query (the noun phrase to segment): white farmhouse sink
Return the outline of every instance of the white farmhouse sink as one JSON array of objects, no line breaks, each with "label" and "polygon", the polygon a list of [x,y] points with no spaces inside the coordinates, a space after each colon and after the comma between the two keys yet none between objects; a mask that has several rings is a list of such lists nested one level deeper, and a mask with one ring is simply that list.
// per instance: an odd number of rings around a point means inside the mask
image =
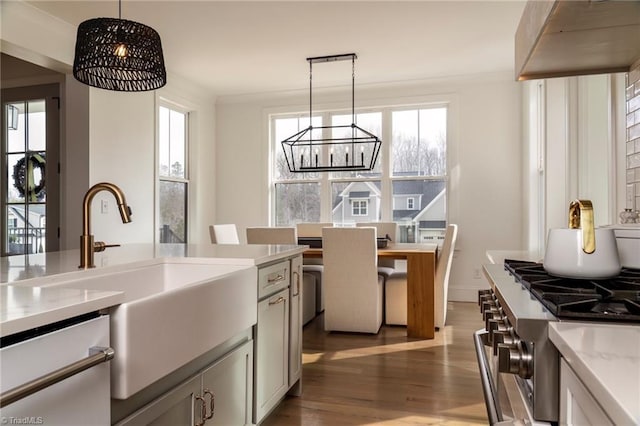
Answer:
[{"label": "white farmhouse sink", "polygon": [[257,319],[257,301],[256,268],[252,266],[218,265],[186,263],[158,263],[110,273],[70,279],[40,286],[53,286],[71,288],[122,291],[126,294],[124,303],[112,308],[110,313],[111,331],[111,345],[115,351],[115,356],[111,363],[111,393],[113,398],[125,399],[240,332],[254,325]]}]

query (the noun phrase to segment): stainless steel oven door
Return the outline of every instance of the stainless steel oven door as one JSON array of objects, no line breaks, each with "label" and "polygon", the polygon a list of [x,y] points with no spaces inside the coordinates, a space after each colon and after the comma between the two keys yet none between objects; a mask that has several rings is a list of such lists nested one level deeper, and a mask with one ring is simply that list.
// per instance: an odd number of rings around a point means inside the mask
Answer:
[{"label": "stainless steel oven door", "polygon": [[534,421],[530,403],[532,388],[530,380],[525,380],[515,375],[498,372],[497,360],[493,355],[487,340],[488,332],[482,328],[474,333],[474,342],[488,418],[490,424],[499,426],[508,425],[550,425],[550,423]]}]

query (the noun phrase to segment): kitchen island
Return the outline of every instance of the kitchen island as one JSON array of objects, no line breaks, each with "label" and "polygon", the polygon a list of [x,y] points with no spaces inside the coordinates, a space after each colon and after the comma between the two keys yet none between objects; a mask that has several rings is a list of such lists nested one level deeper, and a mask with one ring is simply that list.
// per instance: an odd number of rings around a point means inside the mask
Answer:
[{"label": "kitchen island", "polygon": [[[260,416],[266,415],[291,388],[294,393],[300,391],[301,339],[300,282],[303,246],[233,245],[142,245],[112,248],[95,256],[96,269],[78,270],[79,254],[77,250],[0,259],[3,299],[1,312],[3,340],[48,327],[52,324],[87,314],[108,315],[111,319],[111,344],[117,353],[111,363],[111,422],[143,423],[157,415],[170,418],[181,411],[167,409],[166,402],[158,403],[158,399],[175,398],[195,416],[210,416],[214,411],[195,409],[191,399],[213,406],[207,389],[191,386],[186,394],[181,384],[187,379],[194,382],[224,383],[225,389],[233,386],[234,398],[221,391],[215,400],[217,421],[252,422],[253,382],[260,358],[253,363],[254,345],[261,340],[254,328],[259,325],[258,292],[262,282],[278,282],[280,301],[272,310],[281,319],[275,332],[281,336],[282,376],[284,383],[260,408]],[[226,417],[223,407],[232,407],[243,417]],[[73,293],[78,300],[60,297],[64,293]],[[238,401],[248,401],[245,408],[239,407]],[[4,364],[3,375],[11,366]]]},{"label": "kitchen island", "polygon": [[134,267],[147,266],[170,260],[186,263],[258,266],[272,262],[288,256],[293,256],[304,252],[304,246],[268,245],[234,245],[131,244],[112,248],[95,255],[96,268],[84,270],[79,269],[79,250],[73,250],[18,256],[0,257],[0,286],[2,301],[0,312],[0,337],[20,332],[28,329],[66,319],[73,316],[95,311],[119,304],[124,300],[122,292],[110,291],[60,289],[51,286],[57,282],[73,279],[86,278],[117,272]]}]

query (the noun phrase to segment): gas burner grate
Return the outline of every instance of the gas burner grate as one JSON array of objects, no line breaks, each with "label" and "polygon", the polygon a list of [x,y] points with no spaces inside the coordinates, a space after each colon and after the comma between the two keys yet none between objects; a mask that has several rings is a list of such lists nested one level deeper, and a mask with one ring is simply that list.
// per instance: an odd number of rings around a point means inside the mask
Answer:
[{"label": "gas burner grate", "polygon": [[527,289],[553,314],[559,318],[570,319],[633,322],[640,322],[640,270],[623,269],[617,278],[602,280],[585,280],[564,278],[552,276],[545,271],[541,263],[521,261],[506,259],[504,268],[511,273],[517,281]]}]

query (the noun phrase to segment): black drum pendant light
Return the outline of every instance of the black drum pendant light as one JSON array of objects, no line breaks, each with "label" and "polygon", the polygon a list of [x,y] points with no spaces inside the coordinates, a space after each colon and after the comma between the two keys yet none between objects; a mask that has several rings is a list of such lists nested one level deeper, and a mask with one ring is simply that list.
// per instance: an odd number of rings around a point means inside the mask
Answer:
[{"label": "black drum pendant light", "polygon": [[[374,169],[381,147],[381,140],[376,136],[355,124],[355,61],[357,57],[355,53],[307,58],[309,65],[309,127],[281,141],[288,167],[291,172],[327,172],[350,171],[370,171]],[[312,67],[314,63],[331,62],[342,60],[352,60],[352,124],[348,125],[321,126],[317,127],[312,127]]]},{"label": "black drum pendant light", "polygon": [[166,84],[166,74],[160,36],[153,28],[137,22],[121,19],[121,0],[119,0],[119,18],[95,18],[84,21],[78,27],[73,70],[74,77],[79,81],[90,86],[109,90],[133,92],[158,89]]}]

